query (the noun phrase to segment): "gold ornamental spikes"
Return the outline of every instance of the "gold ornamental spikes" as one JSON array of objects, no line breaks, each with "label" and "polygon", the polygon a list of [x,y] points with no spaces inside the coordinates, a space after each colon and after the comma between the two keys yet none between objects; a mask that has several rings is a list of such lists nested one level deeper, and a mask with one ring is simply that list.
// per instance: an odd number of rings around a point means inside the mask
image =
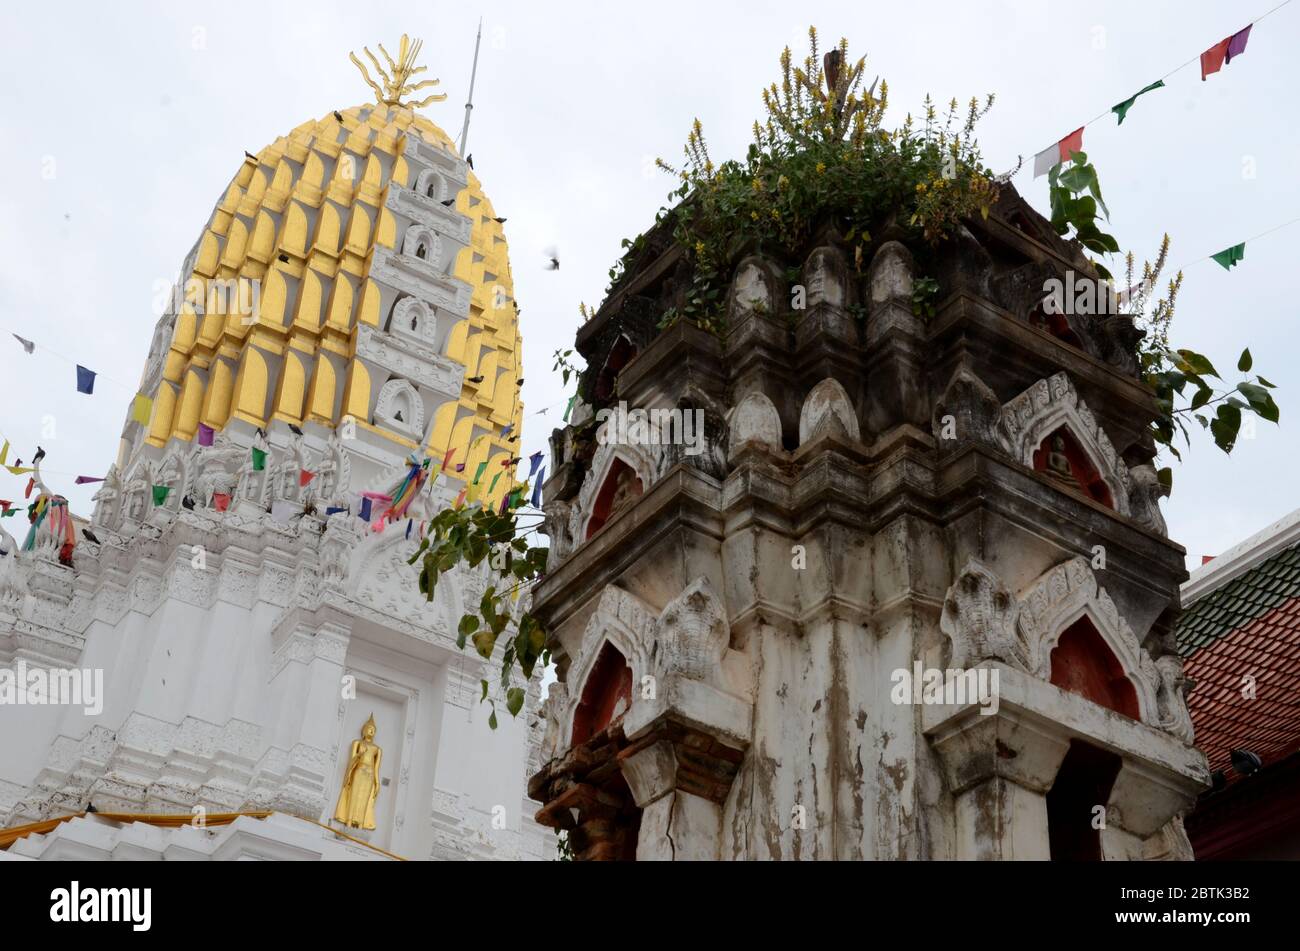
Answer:
[{"label": "gold ornamental spikes", "polygon": [[382,81],[382,86],[373,80],[366,66],[354,52],[350,52],[350,59],[360,70],[367,84],[371,87],[380,103],[387,105],[406,105],[411,108],[421,108],[433,102],[442,101],[447,98],[447,94],[432,94],[421,100],[402,103],[402,97],[425,88],[438,85],[440,81],[434,78],[414,83],[408,82],[411,78],[427,70],[427,66],[415,66],[422,46],[422,40],[412,40],[404,33],[400,39],[399,54],[396,63],[381,43],[378,47],[387,64],[386,69],[368,48],[362,48]]}]

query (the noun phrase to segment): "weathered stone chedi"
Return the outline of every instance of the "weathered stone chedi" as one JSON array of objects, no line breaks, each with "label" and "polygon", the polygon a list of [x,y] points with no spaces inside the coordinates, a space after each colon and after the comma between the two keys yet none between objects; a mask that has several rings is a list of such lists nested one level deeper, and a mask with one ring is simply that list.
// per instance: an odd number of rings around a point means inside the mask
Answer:
[{"label": "weathered stone chedi", "polygon": [[[588,364],[572,426],[555,432],[544,506],[553,551],[547,577],[535,588],[533,609],[549,632],[559,676],[548,700],[544,766],[529,782],[542,822],[568,831],[578,859],[990,859],[1190,857],[1180,819],[1209,778],[1192,738],[1172,632],[1185,553],[1166,537],[1148,427],[1158,408],[1137,374],[1134,325],[1125,317],[1043,316],[1044,280],[1092,272],[1085,258],[1007,187],[986,221],[971,221],[936,251],[907,247],[900,232],[878,234],[856,270],[833,223],[824,226],[797,261],[750,255],[734,264],[723,338],[680,320],[660,330],[661,316],[683,298],[691,275],[665,221],[576,340]],[[593,413],[620,400],[635,408],[704,410],[704,452],[688,455],[681,446],[606,444]],[[998,673],[997,705],[894,703],[893,674],[924,668],[987,668]],[[932,317],[913,313],[913,281],[932,276],[941,288]],[[806,290],[806,308],[792,310],[792,280]]]}]

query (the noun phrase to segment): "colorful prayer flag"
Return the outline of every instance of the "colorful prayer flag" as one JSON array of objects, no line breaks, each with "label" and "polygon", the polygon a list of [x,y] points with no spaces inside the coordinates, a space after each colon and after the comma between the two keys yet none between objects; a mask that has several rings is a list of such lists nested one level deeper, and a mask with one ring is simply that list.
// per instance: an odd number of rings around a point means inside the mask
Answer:
[{"label": "colorful prayer flag", "polygon": [[344,506],[330,506],[326,508],[326,516],[327,518],[335,514],[348,511],[348,508]]},{"label": "colorful prayer flag", "polygon": [[371,518],[372,500],[368,498],[362,497],[361,502],[359,516],[363,521],[369,522]]},{"label": "colorful prayer flag", "polygon": [[[563,415],[563,421],[567,423],[569,420],[570,414],[578,397],[576,393],[574,396],[569,399],[565,412]],[[1035,176],[1037,178],[1037,171]]]},{"label": "colorful prayer flag", "polygon": [[223,512],[227,511],[232,498],[231,494],[223,493],[213,493],[213,505],[216,511]]},{"label": "colorful prayer flag", "polygon": [[500,478],[503,473],[499,472],[493,476],[493,478],[490,483],[487,491],[489,495],[491,495],[497,482]]},{"label": "colorful prayer flag", "polygon": [[441,468],[445,471],[448,467],[455,452],[454,448],[447,451],[444,457]]},{"label": "colorful prayer flag", "polygon": [[1037,154],[1034,161],[1034,178],[1048,173],[1054,166],[1071,160],[1071,152],[1081,152],[1083,148],[1083,127],[1081,127],[1059,141],[1053,146]]},{"label": "colorful prayer flag", "polygon": [[1202,81],[1205,81],[1208,75],[1216,73],[1221,69],[1228,52],[1229,46],[1232,38],[1227,38],[1216,44],[1201,54],[1200,59]]},{"label": "colorful prayer flag", "polygon": [[1252,25],[1248,25],[1247,27],[1230,37],[1228,43],[1228,47],[1225,56],[1225,64],[1229,64],[1234,56],[1238,56],[1245,52],[1247,43]]},{"label": "colorful prayer flag", "polygon": [[500,434],[501,437],[504,438],[512,431],[514,427],[514,423],[512,423],[505,426],[502,430]]},{"label": "colorful prayer flag", "polygon": [[474,486],[478,484],[483,474],[487,467],[488,463],[486,461],[479,464],[476,471],[473,481]]},{"label": "colorful prayer flag", "polygon": [[299,475],[299,483],[300,487],[305,487],[315,477],[315,473],[305,469],[301,469]]},{"label": "colorful prayer flag", "polygon": [[154,485],[152,488],[152,498],[155,506],[160,506],[164,505],[171,490],[171,487],[166,485]]},{"label": "colorful prayer flag", "polygon": [[543,451],[538,451],[528,458],[530,458],[530,469],[528,477],[530,480],[537,471],[542,461],[543,455]]},{"label": "colorful prayer flag", "polygon": [[457,497],[453,507],[459,509],[464,503],[466,499],[468,488],[462,488]]},{"label": "colorful prayer flag", "polygon": [[153,399],[138,393],[134,398],[131,413],[131,420],[140,423],[144,426],[149,426],[152,411]]},{"label": "colorful prayer flag", "polygon": [[206,424],[199,423],[198,428],[198,445],[202,447],[212,447],[214,440],[214,429]]},{"label": "colorful prayer flag", "polygon": [[1122,124],[1126,116],[1127,112],[1133,105],[1139,96],[1154,90],[1165,86],[1163,80],[1159,80],[1140,90],[1131,97],[1112,107],[1111,111],[1117,114],[1118,120],[1117,125]]},{"label": "colorful prayer flag", "polygon": [[27,354],[32,354],[34,351],[35,343],[16,334],[11,335],[20,343]]},{"label": "colorful prayer flag", "polygon": [[5,465],[7,462],[7,456],[9,451],[10,445],[9,441],[7,440],[3,443],[3,448],[0,448],[0,465]]},{"label": "colorful prayer flag", "polygon": [[1222,266],[1226,270],[1230,270],[1232,266],[1244,259],[1244,250],[1245,244],[1244,242],[1228,248],[1211,256],[1211,258]]},{"label": "colorful prayer flag", "polygon": [[75,484],[80,485],[105,481],[105,477],[93,477],[82,475],[78,475],[75,479]]},{"label": "colorful prayer flag", "polygon": [[542,467],[535,483],[531,499],[531,503],[534,508],[541,508],[542,491],[546,468]]},{"label": "colorful prayer flag", "polygon": [[251,450],[252,465],[254,471],[264,471],[267,452],[254,446]]},{"label": "colorful prayer flag", "polygon": [[17,476],[18,475],[27,474],[35,471],[34,468],[28,467],[22,467],[18,465],[4,467],[12,474]]},{"label": "colorful prayer flag", "polygon": [[77,381],[77,388],[78,392],[90,395],[93,391],[96,373],[80,365],[76,365]]}]

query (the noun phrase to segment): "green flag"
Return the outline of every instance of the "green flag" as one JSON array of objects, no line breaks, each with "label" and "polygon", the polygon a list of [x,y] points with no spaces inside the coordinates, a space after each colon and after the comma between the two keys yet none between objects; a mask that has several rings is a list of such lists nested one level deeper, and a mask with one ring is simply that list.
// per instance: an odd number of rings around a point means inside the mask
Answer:
[{"label": "green flag", "polygon": [[488,494],[491,495],[499,478],[501,477],[502,473],[498,472],[494,476],[489,485]]},{"label": "green flag", "polygon": [[6,509],[2,512],[0,512],[0,517],[13,517],[18,513],[19,509],[11,507]]},{"label": "green flag", "polygon": [[1118,124],[1122,124],[1126,115],[1128,110],[1132,107],[1138,97],[1148,92],[1164,86],[1163,80],[1159,80],[1147,86],[1131,97],[1112,107],[1111,111],[1117,114],[1118,118]]},{"label": "green flag", "polygon": [[1245,243],[1243,242],[1212,255],[1211,258],[1222,266],[1226,270],[1230,270],[1232,266],[1244,259],[1244,253]]},{"label": "green flag", "polygon": [[568,422],[573,407],[578,397],[576,393],[568,402],[565,412],[563,415],[563,421]]},{"label": "green flag", "polygon": [[488,464],[487,462],[482,462],[477,467],[472,484],[477,485],[480,480],[482,475],[486,469]]},{"label": "green flag", "polygon": [[252,455],[253,471],[262,471],[265,469],[266,455],[266,451],[255,447],[251,451]]},{"label": "green flag", "polygon": [[164,505],[170,492],[170,487],[165,485],[153,485],[152,492],[153,501],[155,506],[160,506]]}]

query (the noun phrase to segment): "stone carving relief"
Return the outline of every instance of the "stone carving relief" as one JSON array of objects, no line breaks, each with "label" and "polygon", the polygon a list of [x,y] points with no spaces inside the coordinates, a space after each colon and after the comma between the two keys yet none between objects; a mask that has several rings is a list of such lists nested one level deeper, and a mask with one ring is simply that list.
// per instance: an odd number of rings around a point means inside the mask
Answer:
[{"label": "stone carving relief", "polygon": [[896,301],[905,303],[910,314],[914,264],[910,251],[898,241],[887,241],[877,250],[871,262],[868,277],[872,309],[889,302]]},{"label": "stone carving relief", "polygon": [[754,442],[774,451],[781,451],[783,447],[781,421],[776,407],[767,396],[759,392],[751,392],[732,409],[728,417],[728,436],[727,453],[733,456],[747,443]]},{"label": "stone carving relief", "polygon": [[1117,512],[1129,516],[1132,477],[1101,426],[1078,394],[1068,374],[1061,372],[1036,383],[1004,406],[1001,413],[1000,434],[1004,449],[1019,463],[1032,468],[1034,453],[1047,436],[1064,426],[1073,434],[1093,462],[1110,491]]},{"label": "stone carving relief", "polygon": [[823,246],[813,250],[804,264],[803,273],[807,296],[806,305],[809,309],[821,305],[839,308],[846,306],[849,301],[850,282],[848,268],[842,254],[834,246]]},{"label": "stone carving relief", "polygon": [[860,425],[851,401],[841,384],[833,378],[827,377],[814,387],[805,399],[800,413],[799,428],[800,445],[804,445],[829,433],[853,441],[861,440]]},{"label": "stone carving relief", "polygon": [[122,489],[122,482],[117,465],[112,463],[107,472],[104,481],[92,497],[93,506],[92,525],[96,527],[105,527],[118,524],[118,503]]},{"label": "stone carving relief", "polygon": [[1169,488],[1160,482],[1156,469],[1150,463],[1133,467],[1130,471],[1131,477],[1129,501],[1130,515],[1141,525],[1151,531],[1167,538],[1167,526],[1159,505],[1160,499],[1169,495]]},{"label": "stone carving relief", "polygon": [[655,655],[651,659],[659,672],[679,674],[690,679],[703,680],[716,679],[729,641],[729,628],[725,607],[707,579],[701,576],[665,607],[658,620],[659,635]]},{"label": "stone carving relief", "polygon": [[1015,599],[998,576],[975,559],[970,559],[946,594],[939,627],[951,639],[950,667],[967,668],[989,659],[995,659],[1024,670],[1030,669],[1029,650],[1016,625],[1018,607]]},{"label": "stone carving relief", "polygon": [[779,282],[771,264],[760,257],[750,256],[741,261],[736,270],[730,290],[729,312],[736,317],[750,314],[775,315]]},{"label": "stone carving relief", "polygon": [[198,447],[192,457],[192,468],[195,473],[190,493],[196,505],[203,508],[214,508],[213,495],[220,494],[234,496],[239,484],[240,468],[249,455],[248,451],[236,446],[224,433],[216,434],[211,447]]},{"label": "stone carving relief", "polygon": [[991,447],[1000,447],[998,432],[1002,408],[995,393],[975,374],[965,366],[959,366],[950,380],[944,393],[937,403],[932,419],[932,430],[941,450],[973,441]]}]

